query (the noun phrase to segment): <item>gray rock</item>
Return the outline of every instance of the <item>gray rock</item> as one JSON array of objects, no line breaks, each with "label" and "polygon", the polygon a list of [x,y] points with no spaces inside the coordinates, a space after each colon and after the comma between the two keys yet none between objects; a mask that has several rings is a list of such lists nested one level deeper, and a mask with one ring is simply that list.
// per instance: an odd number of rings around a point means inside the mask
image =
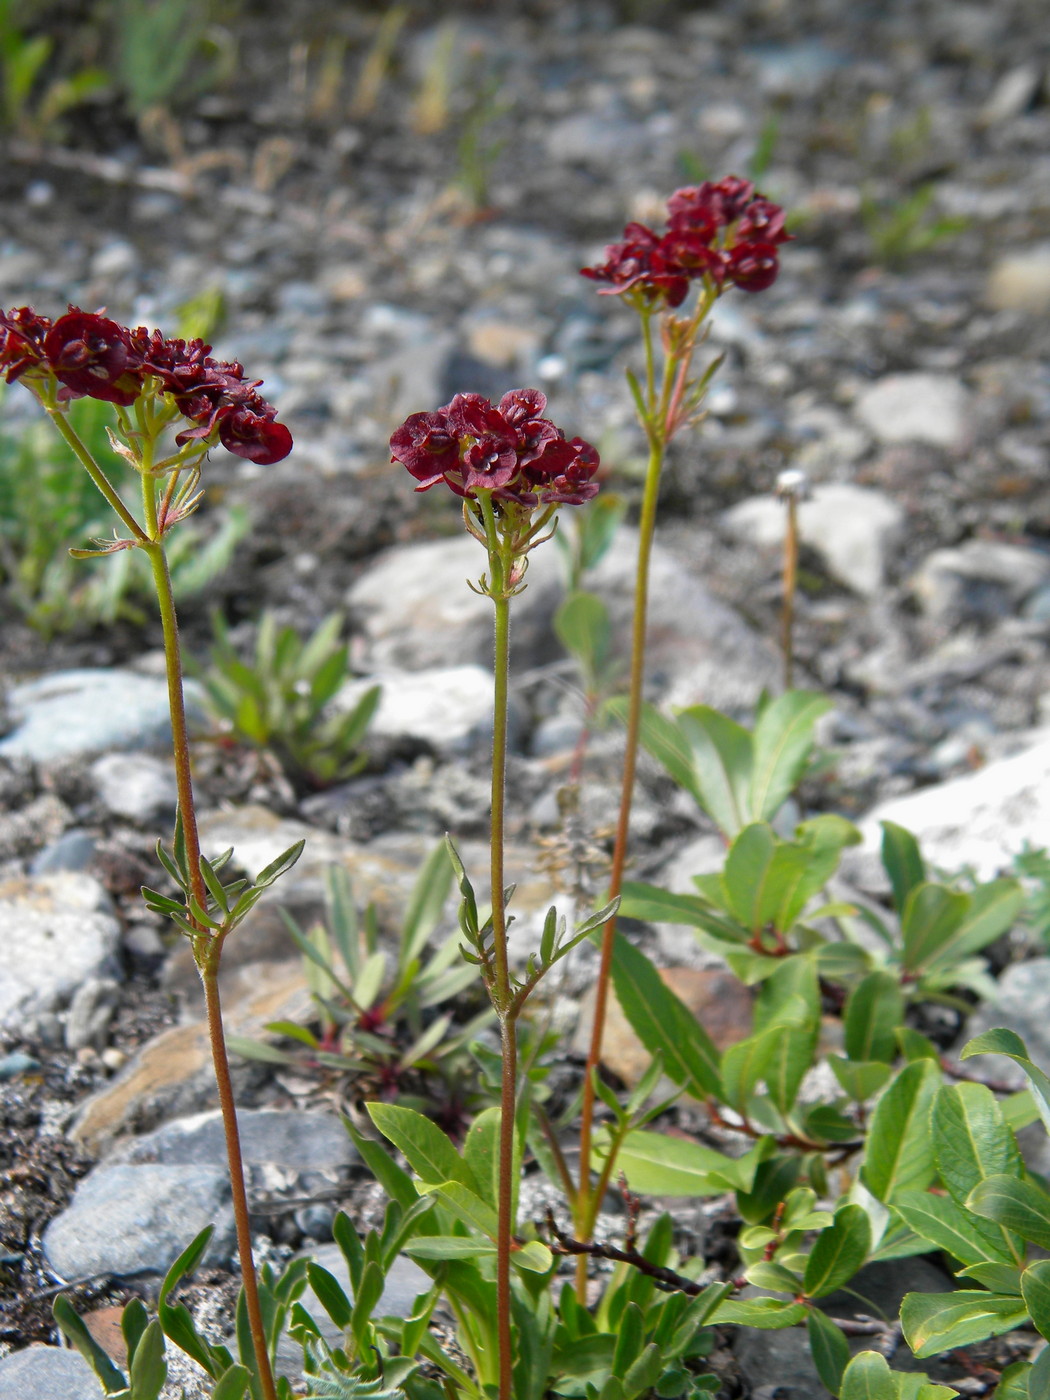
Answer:
[{"label": "gray rock", "polygon": [[[904,522],[903,508],[880,492],[843,483],[816,485],[810,498],[802,501],[798,509],[799,534],[802,542],[820,553],[832,574],[862,596],[875,596],[883,585],[887,553]],[[724,514],[722,520],[736,537],[768,548],[782,546],[786,530],[786,505],[771,494],[743,501]]]},{"label": "gray rock", "polygon": [[735,1338],[734,1350],[738,1363],[751,1388],[750,1392],[753,1396],[768,1383],[777,1400],[831,1400],[830,1394],[822,1384],[813,1362],[806,1333],[795,1328],[778,1331],[769,1331],[756,1328],[740,1327]]},{"label": "gray rock", "polygon": [[[465,535],[454,538],[396,547],[383,553],[350,589],[346,599],[361,623],[365,641],[362,655],[354,658],[362,669],[404,668],[417,671],[444,666],[451,656],[461,663],[491,666],[493,606],[491,600],[471,592],[466,580],[477,580],[486,570],[486,554],[481,545]],[[531,555],[525,591],[514,600],[514,647],[511,664],[519,668],[538,664],[553,655],[554,643],[549,624],[561,596],[558,550],[540,548]]]},{"label": "gray rock", "polygon": [[[317,1170],[347,1166],[357,1159],[357,1153],[339,1117],[321,1112],[262,1110],[239,1110],[238,1123],[243,1161],[247,1166],[278,1165],[298,1171]],[[227,1158],[221,1115],[216,1110],[172,1121],[119,1147],[107,1157],[107,1163],[139,1165],[152,1163],[170,1167],[193,1165],[225,1169]]]},{"label": "gray rock", "polygon": [[1033,316],[1043,316],[1050,308],[1050,244],[1006,255],[998,260],[991,270],[985,294],[986,301],[996,310],[1017,311]]},{"label": "gray rock", "polygon": [[911,579],[911,589],[928,615],[937,619],[956,622],[964,619],[1002,616],[1016,610],[1025,598],[1050,579],[1050,555],[1023,546],[989,540],[973,539],[956,548],[934,550],[925,559]]},{"label": "gray rock", "polygon": [[982,124],[987,126],[999,124],[1020,115],[1033,103],[1043,82],[1043,70],[1038,63],[1031,62],[1022,64],[1005,73],[996,84],[990,97],[981,109],[980,118]]},{"label": "gray rock", "polygon": [[104,1393],[89,1364],[75,1350],[46,1346],[32,1346],[0,1358],[0,1400],[100,1400]]},{"label": "gray rock", "polygon": [[645,126],[599,112],[577,112],[550,125],[546,133],[547,153],[550,159],[559,163],[581,164],[604,169],[619,169],[624,159],[636,156],[647,143]]},{"label": "gray rock", "polygon": [[[967,1023],[964,1043],[991,1028],[1005,1027],[1013,1030],[1024,1039],[1033,1062],[1044,1066],[1050,1064],[1050,957],[1042,957],[1008,965],[998,982],[998,995],[994,1003],[982,1003]],[[974,1061],[970,1067],[1024,1087],[1025,1081],[1019,1068],[1002,1055]]]},{"label": "gray rock", "polygon": [[101,801],[113,814],[146,824],[155,818],[173,816],[177,802],[177,789],[173,763],[144,753],[109,753],[93,762],[90,772]]},{"label": "gray rock", "polygon": [[105,976],[116,971],[115,955],[119,944],[119,927],[104,889],[95,879],[83,873],[61,872],[36,878],[9,880],[0,885],[0,1026],[11,1026],[24,1016],[68,999],[85,978]]},{"label": "gray rock", "polygon": [[[478,665],[465,665],[417,671],[388,671],[347,683],[335,698],[332,708],[350,710],[372,684],[382,684],[382,697],[369,729],[370,738],[409,739],[425,743],[439,753],[450,755],[470,754],[479,745],[490,744],[492,734],[493,678],[491,670]],[[520,729],[520,716],[516,725],[512,716],[511,729]]]},{"label": "gray rock", "polygon": [[87,978],[77,990],[71,1001],[65,1029],[65,1041],[68,1049],[75,1052],[89,1046],[100,1049],[105,1045],[107,1031],[117,1004],[119,991],[118,983],[110,978]]},{"label": "gray rock", "polygon": [[49,1224],[43,1236],[44,1252],[59,1278],[67,1280],[106,1273],[125,1278],[142,1273],[164,1274],[176,1257],[207,1224],[216,1227],[205,1258],[218,1265],[231,1259],[235,1237],[227,1171],[212,1166],[118,1165],[97,1166],[78,1186],[70,1206]]},{"label": "gray rock", "polygon": [[[171,742],[167,684],[163,679],[118,669],[60,671],[10,688],[7,699],[16,727],[0,741],[0,756],[24,757],[43,764],[107,751],[143,748]],[[191,709],[199,716],[199,704],[193,705],[198,693],[191,683],[186,690]]]},{"label": "gray rock", "polygon": [[885,443],[920,442],[947,449],[961,446],[965,435],[968,394],[961,382],[950,375],[916,372],[888,376],[866,389],[858,396],[855,406],[857,416],[879,441]]},{"label": "gray rock", "polygon": [[848,61],[847,56],[818,39],[809,39],[787,44],[756,45],[749,52],[757,70],[757,79],[762,91],[770,96],[812,96],[820,90],[829,76]]},{"label": "gray rock", "polygon": [[95,841],[87,832],[79,829],[71,829],[62,834],[59,838],[39,851],[30,864],[29,873],[33,876],[45,875],[59,871],[84,871],[93,863],[96,852]]},{"label": "gray rock", "polygon": [[[699,837],[681,850],[661,871],[654,883],[674,893],[695,895],[697,891],[692,876],[719,872],[724,866],[727,850],[726,843],[720,835],[709,834]],[[657,925],[657,939],[662,965],[707,968],[724,966],[724,960],[701,946],[688,926],[663,923]]]},{"label": "gray rock", "polygon": [[860,823],[866,850],[873,858],[881,840],[880,820],[890,820],[903,826],[918,836],[928,863],[949,870],[972,866],[980,878],[991,878],[1007,864],[1026,842],[1035,846],[1050,846],[1050,735],[1043,729],[1036,737],[1037,741],[1022,752],[987,764],[985,768],[880,804]]},{"label": "gray rock", "polygon": [[64,829],[72,820],[70,809],[53,792],[44,792],[16,810],[0,812],[0,859],[23,856],[60,837]]}]

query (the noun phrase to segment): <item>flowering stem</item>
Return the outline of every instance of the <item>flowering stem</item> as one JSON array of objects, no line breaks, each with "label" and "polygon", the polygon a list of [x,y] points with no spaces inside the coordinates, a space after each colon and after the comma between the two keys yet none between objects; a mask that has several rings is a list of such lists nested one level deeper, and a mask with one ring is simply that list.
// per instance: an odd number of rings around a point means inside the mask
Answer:
[{"label": "flowering stem", "polygon": [[490,493],[478,491],[489,557],[489,591],[494,604],[494,698],[491,797],[490,857],[494,981],[492,997],[500,1024],[502,1057],[500,1130],[497,1202],[497,1303],[500,1400],[512,1400],[512,1364],[510,1259],[513,1236],[516,1081],[517,1073],[516,1024],[520,1010],[511,983],[507,935],[504,864],[506,775],[509,680],[510,601],[514,560],[499,534]]},{"label": "flowering stem", "polygon": [[[658,491],[665,452],[664,440],[659,425],[653,423],[639,528],[640,536],[635,585],[626,743],[619,813],[612,862],[608,898],[613,900],[621,893],[625,863],[640,730],[650,563],[655,526]],[[602,1196],[589,1188],[595,1095],[594,1080],[600,1059],[606,1014],[616,922],[615,914],[603,927],[600,968],[597,981],[592,1036],[584,1075],[580,1138],[580,1179],[574,1214],[577,1233],[582,1240],[590,1240]],[[585,1303],[587,1256],[582,1254],[577,1261],[577,1292],[581,1303]]]},{"label": "flowering stem", "polygon": [[56,427],[88,473],[92,481],[125,526],[140,543],[147,541],[149,537],[132,515],[61,409],[44,401],[44,406]]},{"label": "flowering stem", "polygon": [[[223,937],[202,931],[192,942],[204,990],[210,1043],[226,1142],[239,1256],[246,1307],[263,1400],[278,1400],[267,1347],[252,1253],[250,1223],[233,1088],[225,1041],[218,977]],[[193,794],[178,626],[170,572],[162,541],[153,538],[144,547],[151,565],[163,630],[177,790],[192,896],[202,909],[207,908],[207,891],[201,868],[200,849]],[[152,450],[152,438],[144,437],[143,501],[147,526],[155,532],[157,516],[154,479],[148,474],[148,456]]]},{"label": "flowering stem", "polygon": [[794,661],[794,610],[797,581],[799,541],[798,536],[798,506],[797,495],[793,492],[786,497],[787,515],[783,567],[783,592],[782,635],[784,688],[789,691],[793,685]]}]

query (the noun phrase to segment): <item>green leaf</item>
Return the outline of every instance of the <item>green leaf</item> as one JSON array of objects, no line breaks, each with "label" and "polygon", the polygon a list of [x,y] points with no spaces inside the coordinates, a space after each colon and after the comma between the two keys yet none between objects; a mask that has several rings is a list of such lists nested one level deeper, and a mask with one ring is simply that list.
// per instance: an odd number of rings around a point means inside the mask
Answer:
[{"label": "green leaf", "polygon": [[632,1190],[643,1195],[676,1196],[710,1196],[737,1189],[745,1191],[750,1189],[760,1157],[754,1148],[743,1158],[733,1159],[691,1140],[636,1129],[626,1136],[617,1158],[617,1165],[623,1172]]},{"label": "green leaf", "polygon": [[93,1338],[86,1325],[63,1294],[57,1294],[52,1307],[54,1318],[64,1336],[86,1360],[107,1393],[125,1390],[128,1382],[106,1353]]},{"label": "green leaf", "polygon": [[1023,890],[1017,880],[1001,879],[977,886],[969,896],[969,907],[962,920],[949,939],[944,942],[934,956],[926,960],[927,971],[949,969],[978,952],[1003,934],[1014,924],[1020,912],[1024,898]]},{"label": "green leaf", "polygon": [[844,1369],[839,1395],[841,1400],[897,1400],[897,1387],[889,1364],[881,1354],[871,1351],[864,1351],[857,1354]]},{"label": "green leaf", "polygon": [[924,967],[950,940],[962,924],[970,908],[970,898],[966,895],[957,893],[940,884],[928,882],[914,888],[909,895],[903,911],[901,925],[903,944],[903,968],[913,973]]},{"label": "green leaf", "polygon": [[636,1034],[650,1053],[662,1055],[665,1071],[672,1080],[697,1098],[720,1097],[721,1087],[718,1070],[719,1056],[712,1042],[697,1019],[663,982],[651,961],[631,945],[623,935],[618,933],[614,942],[613,975],[616,994],[624,1013]]},{"label": "green leaf", "polygon": [[1019,1064],[1028,1079],[1035,1102],[1045,1127],[1050,1133],[1050,1078],[1029,1059],[1026,1046],[1020,1036],[1007,1029],[997,1028],[988,1031],[968,1042],[959,1058],[966,1059],[979,1054],[992,1053],[1004,1054]]},{"label": "green leaf", "polygon": [[487,1240],[480,1240],[473,1236],[459,1236],[435,1235],[412,1240],[404,1247],[404,1252],[414,1258],[438,1261],[449,1259],[469,1259],[494,1256],[496,1252],[495,1244]]},{"label": "green leaf", "polygon": [[748,802],[752,776],[752,736],[747,730],[719,712],[706,706],[696,706],[679,711],[677,717],[678,728],[687,745],[691,770],[694,777],[693,790],[700,804],[728,837],[734,836],[753,816]]},{"label": "green leaf", "polygon": [[972,1191],[987,1177],[1005,1174],[1021,1174],[1021,1159],[1012,1133],[1005,1123],[999,1106],[989,1088],[979,1084],[961,1083],[941,1087],[934,1100],[931,1122],[935,1145],[935,1159],[939,1173],[951,1195],[960,1205],[965,1204]]},{"label": "green leaf", "polygon": [[997,1238],[952,1198],[924,1191],[910,1190],[899,1192],[894,1199],[894,1207],[913,1231],[938,1248],[943,1249],[967,1265],[989,1262],[1008,1264],[1012,1262],[1012,1256],[999,1231]]},{"label": "green leaf", "polygon": [[1005,1229],[1042,1248],[1050,1248],[1050,1196],[1045,1190],[1015,1175],[1002,1174],[989,1176],[975,1185],[966,1202],[967,1208],[982,1217],[994,1221]]},{"label": "green leaf", "polygon": [[533,1240],[526,1243],[512,1252],[511,1261],[517,1268],[530,1272],[539,1273],[546,1273],[552,1268],[554,1257],[549,1247],[540,1241]]},{"label": "green leaf", "polygon": [[490,1106],[478,1114],[471,1125],[464,1143],[463,1156],[473,1175],[482,1196],[493,1207],[497,1205],[500,1110],[498,1106]]},{"label": "green leaf", "polygon": [[256,889],[269,887],[283,874],[295,864],[301,855],[306,843],[305,838],[294,843],[283,852],[260,872],[253,883]]},{"label": "green leaf", "polygon": [[803,1281],[805,1293],[809,1298],[818,1298],[831,1293],[848,1281],[865,1262],[871,1246],[871,1228],[867,1213],[861,1205],[847,1204],[836,1210],[833,1225],[820,1233],[807,1260]]},{"label": "green leaf", "polygon": [[466,1224],[478,1230],[495,1241],[498,1233],[497,1211],[472,1189],[455,1180],[441,1183],[426,1183],[423,1188],[425,1192],[437,1194],[445,1207]]},{"label": "green leaf", "polygon": [[905,1338],[916,1356],[924,1357],[999,1335],[1024,1323],[1029,1318],[1025,1304],[1015,1296],[1000,1296],[983,1291],[958,1290],[947,1294],[911,1293],[904,1296],[901,1309],[901,1323]]},{"label": "green leaf", "polygon": [[721,1303],[713,1314],[712,1320],[716,1325],[734,1324],[766,1330],[777,1330],[793,1326],[802,1321],[808,1311],[805,1305],[767,1296],[762,1296],[750,1299],[727,1299]]},{"label": "green leaf", "polygon": [[1045,1348],[1036,1359],[1028,1376],[1028,1400],[1050,1400],[1050,1348]]},{"label": "green leaf", "polygon": [[771,1055],[778,1042],[778,1034],[775,1029],[751,1036],[730,1046],[722,1053],[721,1072],[724,1102],[740,1113],[744,1113],[756,1083],[763,1078]]},{"label": "green leaf", "polygon": [[[195,1271],[207,1248],[214,1229],[209,1226],[201,1231],[171,1266],[161,1286],[158,1302],[158,1316],[166,1336],[202,1366],[213,1378],[217,1378],[232,1360],[225,1348],[212,1346],[199,1334],[188,1310],[183,1304],[171,1304],[168,1300],[170,1294],[183,1279]],[[225,1364],[219,1366],[224,1357]]]},{"label": "green leaf", "polygon": [[451,889],[454,873],[447,846],[443,842],[431,852],[415,884],[401,929],[398,967],[402,968],[421,955],[430,937],[440,922]]},{"label": "green leaf", "polygon": [[899,911],[903,911],[911,891],[926,881],[926,869],[918,842],[913,834],[904,828],[890,821],[882,821],[883,834],[881,851],[882,863],[891,881],[894,907]]},{"label": "green leaf", "polygon": [[958,1277],[973,1279],[994,1293],[1020,1296],[1021,1292],[1020,1282],[1021,1270],[1014,1265],[990,1262],[982,1262],[969,1265],[959,1271]]},{"label": "green leaf", "polygon": [[159,1320],[154,1319],[149,1324],[140,1338],[130,1365],[129,1380],[134,1400],[157,1400],[166,1381],[168,1368],[165,1359],[165,1346],[163,1332]]},{"label": "green leaf", "polygon": [[812,744],[813,729],[818,719],[831,708],[832,701],[821,693],[789,690],[766,708],[755,726],[753,737],[753,761],[747,813],[754,820],[771,819],[797,785],[803,773]]},{"label": "green leaf", "polygon": [[[665,716],[651,704],[645,703],[642,707],[640,726],[641,742],[650,754],[662,764],[675,782],[692,796],[701,807],[707,807],[695,764],[695,756],[687,739],[680,717],[677,722]],[[628,706],[625,698],[618,698],[609,702],[607,708],[615,717],[626,723]],[[711,815],[722,825],[716,813],[712,811]]]},{"label": "green leaf", "polygon": [[818,1309],[810,1309],[807,1316],[807,1329],[811,1354],[819,1376],[826,1389],[837,1395],[840,1389],[844,1372],[850,1358],[849,1343],[840,1328],[833,1323],[829,1317]]},{"label": "green leaf", "polygon": [[774,1044],[770,1061],[765,1070],[764,1076],[769,1096],[781,1115],[786,1118],[793,1108],[802,1081],[813,1064],[819,1033],[816,1027],[807,1030],[793,1025],[786,1025],[767,1032],[773,1039]]},{"label": "green leaf", "polygon": [[470,1168],[463,1160],[445,1133],[428,1118],[412,1109],[389,1103],[370,1102],[366,1106],[373,1123],[401,1152],[423,1182],[431,1185],[452,1181],[458,1181],[476,1195],[480,1193],[479,1184]]},{"label": "green leaf", "polygon": [[871,1122],[862,1174],[865,1184],[876,1198],[886,1204],[891,1203],[899,1191],[924,1188],[932,1180],[935,1170],[934,1151],[930,1126],[930,1112],[939,1077],[938,1066],[923,1058],[905,1066],[878,1101]]},{"label": "green leaf", "polygon": [[596,595],[585,591],[576,591],[569,595],[556,612],[553,623],[555,632],[564,647],[577,661],[582,672],[586,689],[592,693],[598,691],[610,657],[612,631],[608,610],[603,600]]},{"label": "green leaf", "polygon": [[855,1062],[836,1055],[828,1055],[828,1063],[841,1087],[856,1103],[865,1103],[882,1089],[892,1075],[892,1069],[890,1065],[881,1061]]},{"label": "green leaf", "polygon": [[735,838],[730,848],[722,874],[722,880],[727,905],[733,917],[752,934],[759,933],[772,916],[779,902],[780,889],[775,885],[771,892],[767,885],[773,871],[777,841],[772,829],[766,822],[757,822],[744,827]]},{"label": "green leaf", "polygon": [[327,1269],[310,1259],[307,1268],[307,1276],[311,1287],[322,1305],[337,1328],[342,1331],[349,1327],[352,1313],[352,1305],[338,1280]]},{"label": "green leaf", "polygon": [[876,971],[867,975],[854,989],[847,1002],[844,1017],[844,1042],[847,1055],[851,1061],[882,1061],[891,1065],[896,1057],[896,1031],[904,1020],[904,998],[898,979],[887,971]]},{"label": "green leaf", "polygon": [[241,1400],[249,1390],[251,1383],[251,1376],[248,1370],[242,1365],[234,1365],[222,1375],[212,1393],[212,1400]]}]

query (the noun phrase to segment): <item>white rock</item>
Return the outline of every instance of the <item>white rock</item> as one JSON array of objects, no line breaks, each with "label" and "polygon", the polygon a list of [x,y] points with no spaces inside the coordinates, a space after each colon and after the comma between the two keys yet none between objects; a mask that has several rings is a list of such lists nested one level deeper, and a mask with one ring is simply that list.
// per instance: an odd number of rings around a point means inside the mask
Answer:
[{"label": "white rock", "polygon": [[90,770],[101,802],[114,814],[144,823],[157,816],[173,814],[177,803],[177,789],[173,763],[145,753],[114,753],[104,755],[95,761]]},{"label": "white rock", "polygon": [[968,394],[961,382],[952,376],[920,372],[888,375],[858,395],[855,411],[862,423],[883,443],[920,442],[944,448],[961,446],[965,434]]},{"label": "white rock", "polygon": [[34,1007],[49,1007],[70,997],[88,977],[102,977],[113,970],[120,929],[105,891],[98,881],[85,873],[64,871],[33,879],[13,879],[0,884],[0,1027],[13,1026]]},{"label": "white rock", "polygon": [[866,848],[877,851],[881,838],[880,821],[890,820],[916,833],[928,864],[952,871],[971,865],[980,878],[987,879],[1005,867],[1026,842],[1034,846],[1050,846],[1050,731],[1041,731],[1036,743],[1021,753],[992,762],[980,770],[881,804],[860,823]]},{"label": "white rock", "polygon": [[351,710],[370,686],[377,683],[382,686],[381,701],[369,729],[370,736],[392,739],[409,738],[424,742],[440,752],[455,754],[470,753],[477,745],[492,741],[493,677],[491,671],[476,664],[421,671],[388,671],[345,684],[332,703],[339,710]]},{"label": "white rock", "polygon": [[[814,487],[811,498],[802,502],[797,510],[801,541],[821,554],[833,576],[862,596],[877,595],[884,580],[886,554],[903,522],[904,512],[899,505],[880,492],[843,483],[830,483]],[[723,522],[736,537],[767,547],[781,546],[785,537],[787,513],[784,503],[770,494],[743,501],[724,514]]]},{"label": "white rock", "polygon": [[1044,315],[1050,308],[1050,243],[1004,256],[992,268],[984,295],[989,305],[998,310],[1021,311],[1034,316]]},{"label": "white rock", "polygon": [[1033,102],[1043,81],[1043,70],[1038,63],[1024,63],[1010,70],[999,79],[988,100],[981,109],[980,118],[983,125],[993,125],[1009,120],[1023,113]]}]

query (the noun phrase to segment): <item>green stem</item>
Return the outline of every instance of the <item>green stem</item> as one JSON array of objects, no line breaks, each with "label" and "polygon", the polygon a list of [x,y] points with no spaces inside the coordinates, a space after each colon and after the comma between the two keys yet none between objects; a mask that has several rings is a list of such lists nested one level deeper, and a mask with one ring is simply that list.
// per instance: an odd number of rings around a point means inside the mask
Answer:
[{"label": "green stem", "polygon": [[516,1005],[510,973],[506,915],[504,853],[509,681],[510,593],[513,559],[499,533],[490,493],[478,492],[489,557],[489,590],[494,606],[494,687],[490,845],[490,875],[493,934],[493,999],[500,1023],[502,1059],[499,1152],[497,1195],[497,1303],[500,1400],[512,1400],[513,1382],[510,1263],[514,1231],[514,1176],[517,1061],[516,1024],[520,1008]]},{"label": "green stem", "polygon": [[92,481],[122,522],[138,542],[145,544],[150,538],[134,518],[61,409],[45,403],[45,408],[56,427],[88,473]]},{"label": "green stem", "polygon": [[[220,996],[217,979],[223,938],[202,932],[193,942],[205,995],[209,1036],[226,1142],[240,1264],[248,1318],[263,1400],[278,1400],[267,1347],[251,1244],[250,1222],[233,1088],[226,1048]],[[170,574],[163,543],[152,539],[145,548],[151,563],[163,629],[179,810],[183,826],[192,895],[202,909],[207,907],[207,891],[201,868],[200,847],[192,785],[178,625]],[[143,493],[147,523],[156,528],[155,482],[144,472]]]}]

